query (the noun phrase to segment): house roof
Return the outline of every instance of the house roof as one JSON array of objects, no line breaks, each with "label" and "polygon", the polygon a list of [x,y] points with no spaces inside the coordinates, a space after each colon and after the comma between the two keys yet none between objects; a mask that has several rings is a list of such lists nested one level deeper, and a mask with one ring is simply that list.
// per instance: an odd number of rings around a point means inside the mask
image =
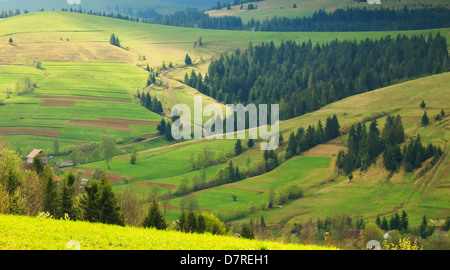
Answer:
[{"label": "house roof", "polygon": [[37,155],[43,152],[41,151],[43,150],[38,149],[34,149],[27,157],[28,158],[33,158]]},{"label": "house roof", "polygon": [[58,182],[62,180],[59,176],[55,175],[54,176],[54,181]]}]

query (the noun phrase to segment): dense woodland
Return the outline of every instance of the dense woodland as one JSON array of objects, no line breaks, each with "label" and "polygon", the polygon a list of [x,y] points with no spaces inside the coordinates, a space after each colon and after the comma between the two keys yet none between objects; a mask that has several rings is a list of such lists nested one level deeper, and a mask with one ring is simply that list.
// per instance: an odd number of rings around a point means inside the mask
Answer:
[{"label": "dense woodland", "polygon": [[438,33],[435,37],[412,36],[414,37],[398,36],[394,38],[389,36],[376,40],[367,39],[361,42],[353,41],[340,41],[336,40],[328,44],[314,45],[310,42],[299,44],[293,41],[282,42],[280,46],[275,46],[273,42],[254,46],[250,44],[247,50],[222,54],[220,58],[212,61],[206,75],[192,73],[185,76],[185,83],[212,97],[225,104],[238,103],[271,104],[280,104],[280,119],[288,119],[318,109],[324,105],[349,96],[394,84],[401,81],[427,75],[444,72],[449,69],[446,39]]},{"label": "dense woodland", "polygon": [[246,28],[250,29],[254,28],[255,31],[315,31],[319,32],[350,31],[385,31],[408,30],[443,28],[450,27],[450,9],[442,8],[409,9],[405,7],[403,10],[396,10],[382,7],[377,9],[372,10],[356,8],[338,9],[333,12],[328,13],[323,10],[315,12],[312,17],[299,17],[295,18],[275,17],[258,22],[250,21]]},{"label": "dense woodland", "polygon": [[[262,21],[252,19],[245,25],[240,17],[230,16],[210,17],[207,13],[190,8],[170,14],[162,15],[153,10],[138,12],[136,16],[129,14],[99,12],[90,10],[86,11],[74,9],[61,9],[66,11],[116,18],[119,19],[166,25],[207,29],[237,30],[258,31],[274,31],[278,32],[301,31],[331,32],[338,31],[389,31],[445,28],[450,27],[450,9],[444,8],[435,8],[409,9],[405,7],[403,10],[398,10],[386,8],[381,8],[372,10],[357,8],[338,9],[332,12],[328,13],[323,10],[316,11],[311,17],[298,17],[294,18],[278,17],[267,18]],[[247,8],[255,9],[252,3]],[[4,14],[15,14],[11,12]]]},{"label": "dense woodland", "polygon": [[[431,163],[433,166],[443,154],[442,149],[431,144],[424,146],[421,141],[420,135],[410,141],[405,143],[406,139],[401,117],[397,116],[388,116],[384,127],[380,132],[376,119],[372,120],[367,131],[366,123],[359,123],[351,127],[348,136],[348,150],[346,154],[344,151],[339,152],[336,164],[338,168],[342,169],[345,174],[350,175],[355,169],[367,170],[370,165],[376,162],[377,157],[382,154],[383,158],[383,164],[388,171],[394,172],[398,170],[403,164],[406,171],[410,172],[418,168],[422,167],[422,163],[426,160],[432,158]],[[403,151],[400,149],[403,143]]]}]

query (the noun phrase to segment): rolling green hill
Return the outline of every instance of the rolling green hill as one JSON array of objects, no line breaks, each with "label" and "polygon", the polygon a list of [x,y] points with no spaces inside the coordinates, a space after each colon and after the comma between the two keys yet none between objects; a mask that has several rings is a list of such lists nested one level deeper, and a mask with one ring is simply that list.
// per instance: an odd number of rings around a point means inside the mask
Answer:
[{"label": "rolling green hill", "polygon": [[[25,154],[36,147],[52,154],[54,141],[58,140],[62,150],[70,150],[85,143],[98,141],[102,135],[112,136],[122,145],[131,145],[110,163],[111,169],[107,170],[115,190],[119,192],[129,188],[136,192],[141,204],[146,207],[152,194],[174,193],[184,185],[192,186],[195,179],[211,180],[231,161],[242,170],[252,170],[262,163],[263,157],[258,144],[235,158],[234,153],[235,140],[193,140],[169,144],[161,138],[140,143],[135,141],[137,136],[151,138],[157,134],[155,123],[162,117],[141,107],[134,97],[136,91],[149,91],[151,95],[161,100],[166,113],[177,103],[193,104],[193,96],[201,93],[181,83],[185,74],[193,70],[205,72],[211,60],[224,52],[247,47],[250,41],[254,44],[273,41],[278,44],[285,40],[323,44],[335,40],[355,40],[376,39],[389,35],[427,35],[439,32],[449,40],[450,29],[393,32],[291,33],[224,31],[154,25],[81,14],[62,12],[38,12],[0,19],[0,99],[6,106],[0,106],[0,135],[9,139],[13,147]],[[285,139],[300,127],[307,127],[334,114],[338,116],[344,135],[287,161],[273,171],[233,183],[202,189],[188,195],[173,197],[167,206],[169,220],[177,220],[182,199],[192,195],[196,198],[199,210],[213,213],[237,225],[262,216],[278,237],[283,232],[289,232],[293,225],[339,213],[348,214],[355,218],[374,220],[377,215],[388,216],[403,210],[407,210],[412,225],[417,226],[425,213],[430,218],[450,216],[448,189],[450,160],[448,155],[449,123],[449,90],[450,72],[418,79],[350,97],[328,105],[315,112],[281,122],[280,129]],[[377,118],[380,126],[384,125],[385,116],[401,114],[408,140],[420,134],[424,142],[441,146],[445,153],[440,161],[432,168],[422,172],[425,166],[408,174],[402,170],[390,176],[383,168],[381,159],[366,172],[355,172],[351,181],[336,172],[335,161],[338,151],[346,148],[346,133],[352,124],[372,118]],[[281,188],[294,183],[304,191],[302,198],[290,200],[271,209],[266,208],[270,190]],[[149,87],[145,86],[148,74],[144,67],[158,68],[171,62],[174,67],[161,72],[157,83]],[[97,168],[106,169],[106,163],[102,161],[85,164],[76,168],[88,176]],[[202,171],[192,167],[191,162],[206,152],[212,162]],[[423,110],[419,105],[424,99],[432,123],[426,127],[419,125]],[[122,49],[110,45],[109,40],[112,33],[120,38]],[[137,163],[131,166],[129,152],[138,146]],[[35,86],[32,91],[20,93],[28,78]],[[114,244],[94,244],[88,246],[94,248],[115,248]],[[189,66],[184,65],[184,58],[187,53],[192,57],[194,64]],[[438,121],[433,118],[443,109],[448,114]],[[203,38],[204,46],[194,49],[194,41]],[[44,248],[61,248],[66,243],[57,242]],[[282,157],[285,141],[276,152]],[[207,104],[216,103],[213,99],[203,96]],[[21,248],[36,248],[35,244],[24,244]],[[41,61],[41,67],[36,67],[36,61]],[[16,248],[6,243],[4,248]],[[133,245],[124,248],[137,248]]]},{"label": "rolling green hill", "polygon": [[124,227],[75,221],[56,220],[36,217],[25,217],[0,215],[0,249],[27,250],[70,250],[75,246],[66,247],[74,240],[78,241],[80,250],[263,250],[304,250],[335,249],[310,245],[301,245],[287,244],[265,241],[254,241],[246,239],[234,238],[230,236],[215,236],[211,234],[187,234],[171,231],[160,231],[153,229],[147,229],[131,227]]},{"label": "rolling green hill", "polygon": [[[395,9],[403,9],[405,6],[409,8],[438,7],[449,7],[449,3],[444,0],[433,1],[427,0],[405,0],[401,1],[393,0],[381,0],[381,5],[371,5],[364,1],[346,0],[265,0],[263,1],[244,4],[242,10],[240,5],[230,7],[230,9],[224,8],[220,10],[213,10],[206,12],[211,16],[238,16],[246,23],[252,19],[257,20],[263,20],[267,18],[271,18],[275,16],[293,18],[298,17],[311,16],[321,8],[327,12],[332,12],[337,9],[354,8],[362,8],[373,9],[381,7]],[[257,9],[248,10],[248,4],[256,5]]]}]

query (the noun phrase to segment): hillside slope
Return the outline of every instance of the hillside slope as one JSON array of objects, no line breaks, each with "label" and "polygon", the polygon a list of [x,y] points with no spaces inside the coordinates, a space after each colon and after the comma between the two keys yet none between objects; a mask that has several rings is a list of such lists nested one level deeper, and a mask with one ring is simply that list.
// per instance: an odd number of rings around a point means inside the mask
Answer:
[{"label": "hillside slope", "polygon": [[303,245],[285,244],[266,241],[255,241],[224,236],[216,236],[209,234],[186,234],[174,231],[162,231],[132,227],[124,227],[93,223],[49,219],[37,217],[31,217],[0,215],[0,250],[64,250],[71,249],[75,246],[66,246],[73,240],[78,241],[81,250],[263,250],[301,250],[330,249],[334,248]]}]

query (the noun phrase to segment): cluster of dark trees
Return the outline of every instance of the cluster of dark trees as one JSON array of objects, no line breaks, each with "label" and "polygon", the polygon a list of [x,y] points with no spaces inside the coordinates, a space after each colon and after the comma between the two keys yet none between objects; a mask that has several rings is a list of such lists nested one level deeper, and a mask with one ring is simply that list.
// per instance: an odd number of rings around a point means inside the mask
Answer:
[{"label": "cluster of dark trees", "polygon": [[115,13],[113,12],[106,13],[105,11],[98,11],[88,10],[90,11],[80,9],[72,8],[68,9],[66,8],[62,8],[61,11],[80,13],[91,15],[100,16],[118,19],[125,20],[134,21],[139,22],[140,21],[139,17],[124,15],[118,12]]},{"label": "cluster of dark trees", "polygon": [[[14,10],[16,11],[10,10],[1,10],[0,14],[0,18],[4,18],[20,15],[21,13],[22,12],[18,9]],[[28,13],[27,9],[26,11],[25,9],[24,14]]]},{"label": "cluster of dark trees", "polygon": [[241,30],[244,28],[243,23],[241,18],[237,17],[230,16],[216,17],[210,17],[209,15],[199,11],[178,11],[173,14],[165,15],[159,15],[150,20],[144,20],[144,22],[156,24],[186,27],[209,29],[234,30]]},{"label": "cluster of dark trees", "polygon": [[119,38],[114,35],[116,34],[112,34],[110,38],[110,44],[112,45],[120,48],[121,47]]},{"label": "cluster of dark trees", "polygon": [[139,99],[140,105],[144,107],[149,110],[158,114],[162,114],[163,112],[163,108],[161,102],[156,98],[154,97],[153,99],[150,95],[149,92],[145,93],[140,93],[138,90],[136,97]]},{"label": "cluster of dark trees", "polygon": [[244,179],[244,175],[241,174],[239,170],[238,166],[234,166],[233,162],[230,160],[227,167],[219,171],[217,179],[216,178],[216,183],[219,185],[223,185],[223,184],[235,182]]},{"label": "cluster of dark trees", "polygon": [[[432,8],[410,9],[406,7],[401,10],[392,9],[380,7],[376,9],[356,8],[338,9],[329,13],[323,10],[316,11],[311,17],[298,17],[294,18],[280,17],[267,18],[262,21],[252,19],[246,24],[243,23],[241,18],[233,16],[210,17],[209,15],[196,9],[189,8],[183,11],[178,11],[173,14],[162,15],[152,9],[138,12],[137,16],[127,15],[112,12],[108,13],[102,12],[89,11],[78,9],[61,9],[67,11],[114,18],[118,19],[149,23],[185,27],[191,27],[207,29],[237,30],[258,31],[277,31],[281,32],[294,31],[324,31],[328,32],[337,31],[388,31],[425,29],[446,28],[450,26],[450,9],[444,8]],[[214,9],[230,8],[232,4],[228,3],[220,4],[220,1]],[[2,13],[4,17],[16,15],[17,12],[10,11]],[[242,0],[234,0],[233,5],[238,2],[241,4],[250,1]],[[249,4],[247,8],[249,10],[258,8],[253,4]]]},{"label": "cluster of dark trees", "polygon": [[170,121],[165,122],[164,117],[160,122],[160,123],[157,127],[157,129],[160,135],[164,135],[167,141],[171,142],[175,140],[174,139],[172,136],[171,128],[172,124]]},{"label": "cluster of dark trees", "polygon": [[[280,32],[297,31],[323,31],[327,32],[340,31],[388,31],[425,29],[446,28],[450,26],[450,9],[444,8],[434,8],[412,9],[405,8],[402,10],[398,10],[381,7],[373,10],[357,8],[338,9],[332,12],[328,13],[323,10],[316,11],[311,17],[298,17],[294,18],[280,17],[267,18],[262,21],[252,19],[245,25],[239,17],[228,16],[218,17],[211,17],[203,12],[194,10],[178,12],[174,14],[166,15],[159,15],[150,20],[146,20],[145,22],[158,24],[209,29],[237,30],[260,31],[276,31]],[[256,5],[250,4],[247,9],[255,9]],[[228,7],[221,5],[220,8]]]},{"label": "cluster of dark trees", "polygon": [[442,149],[431,144],[431,143],[427,145],[427,147],[423,146],[420,135],[415,138],[417,139],[412,139],[408,144],[404,146],[403,153],[403,163],[407,172],[410,172],[416,169],[421,167],[423,162],[428,159],[433,157],[431,162],[433,166],[436,163],[438,159],[443,153]]},{"label": "cluster of dark trees", "polygon": [[384,216],[381,220],[379,216],[377,216],[376,223],[380,229],[381,229],[385,231],[394,230],[403,231],[407,231],[409,223],[407,214],[403,209],[401,217],[398,213],[397,213],[392,216],[391,217],[389,221]]},{"label": "cluster of dark trees", "polygon": [[[80,183],[72,172],[65,175],[60,184],[55,181],[52,168],[44,165],[39,156],[36,156],[33,161],[31,170],[35,172],[40,182],[37,186],[43,187],[41,193],[42,199],[40,209],[44,212],[49,214],[56,219],[63,219],[80,220],[92,222],[99,222],[109,224],[124,225],[122,214],[116,197],[112,190],[111,184],[104,172],[98,179],[94,179],[88,184],[84,186],[84,192],[80,193],[79,187]],[[79,203],[75,204],[76,196],[79,196]]]},{"label": "cluster of dark trees", "polygon": [[293,41],[282,42],[278,47],[272,42],[254,46],[250,43],[248,49],[244,51],[238,50],[231,54],[227,53],[221,55],[219,59],[212,61],[206,75],[185,75],[185,81],[190,86],[226,104],[239,103],[270,104],[280,104],[280,119],[288,119],[318,109],[324,105],[352,95],[387,86],[406,79],[443,72],[449,70],[447,46],[446,39],[438,33],[433,37],[414,36],[408,37],[399,35],[395,38],[387,37],[376,40],[367,39],[361,42],[353,41],[333,41],[329,44],[313,45],[311,41],[300,45]]},{"label": "cluster of dark trees", "polygon": [[336,115],[331,116],[333,117],[328,117],[324,128],[320,120],[319,119],[318,123],[316,127],[309,125],[306,130],[302,127],[298,129],[296,135],[293,131],[290,135],[288,143],[286,149],[285,157],[288,158],[299,154],[317,145],[331,140],[340,136],[340,127],[338,119]]},{"label": "cluster of dark trees", "polygon": [[397,116],[388,116],[384,127],[381,133],[378,128],[376,119],[371,121],[368,132],[365,123],[358,123],[350,128],[348,140],[348,152],[340,151],[336,163],[337,167],[343,170],[345,174],[350,175],[355,169],[367,170],[370,165],[376,162],[376,158],[383,153],[383,162],[386,169],[390,171],[396,171],[404,163],[406,171],[410,171],[421,166],[423,162],[429,158],[434,157],[433,163],[442,155],[442,148],[433,146],[431,143],[425,148],[422,144],[419,136],[404,147],[403,152],[399,146],[405,142],[405,134],[401,118],[398,114]]},{"label": "cluster of dark trees", "polygon": [[[212,7],[211,10],[220,10],[224,8],[225,8],[228,10],[230,10],[232,5],[233,6],[241,5],[241,9],[243,9],[243,7],[242,5],[247,3],[254,2],[259,2],[264,0],[233,0],[232,2],[228,2],[220,3],[220,1],[215,5],[217,6]],[[251,3],[251,4],[248,5],[248,10],[257,9],[257,6]]]},{"label": "cluster of dark trees", "polygon": [[267,18],[261,22],[257,21],[250,21],[244,28],[259,31],[276,31],[283,32],[306,31],[324,32],[345,31],[385,31],[408,30],[446,28],[450,26],[450,9],[444,8],[435,8],[409,9],[406,7],[402,10],[398,10],[380,7],[376,9],[356,8],[338,9],[329,13],[323,10],[319,10],[310,17],[298,17],[294,18],[280,17]]}]

